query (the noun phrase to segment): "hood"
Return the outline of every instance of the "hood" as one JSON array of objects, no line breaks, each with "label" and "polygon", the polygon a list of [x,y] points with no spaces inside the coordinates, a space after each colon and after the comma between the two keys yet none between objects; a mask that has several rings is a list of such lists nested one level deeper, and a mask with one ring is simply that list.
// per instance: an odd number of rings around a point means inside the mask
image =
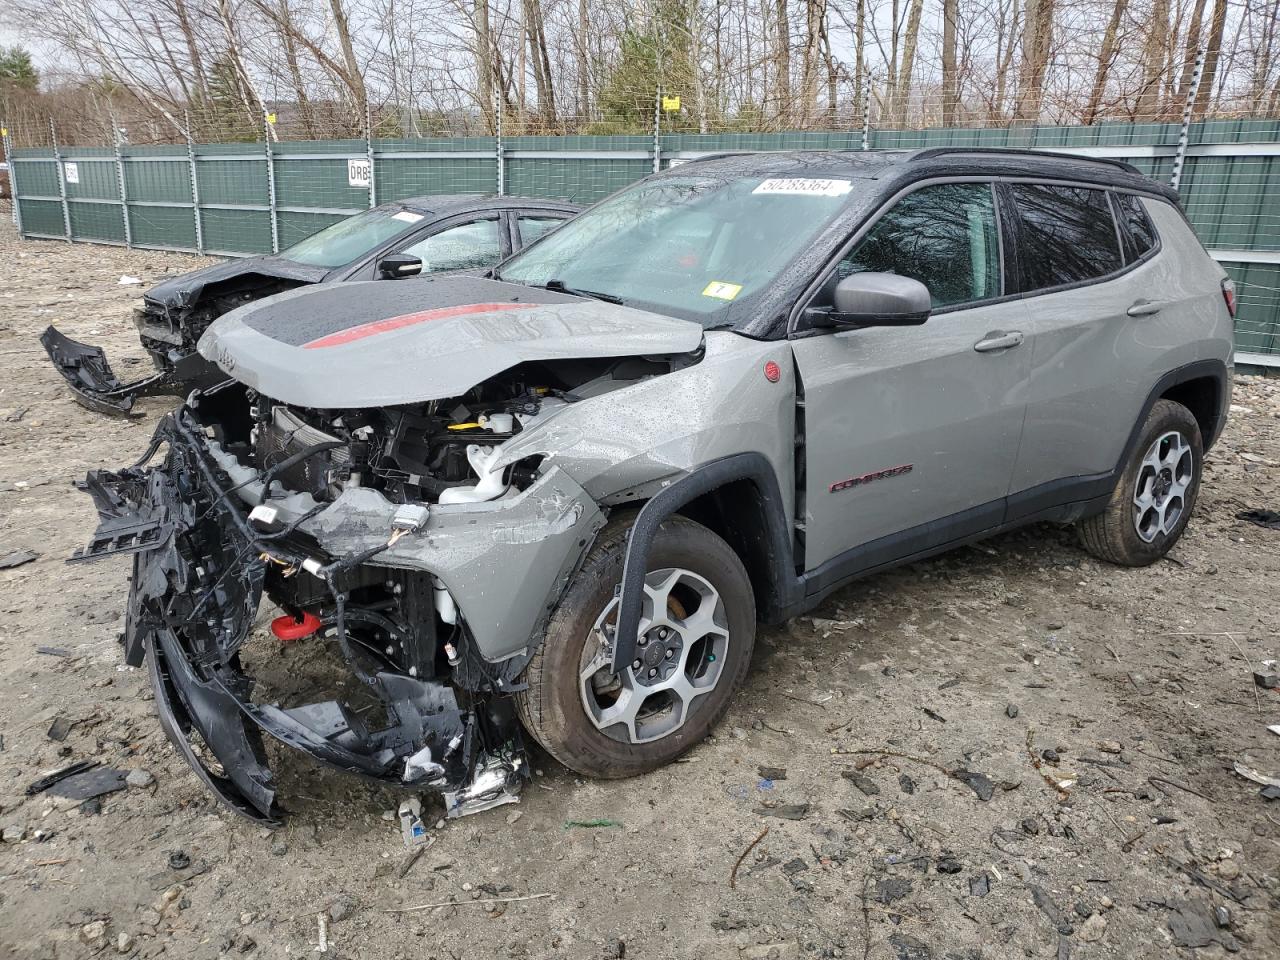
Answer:
[{"label": "hood", "polygon": [[622,306],[530,287],[471,277],[446,277],[434,280],[357,282],[286,292],[244,306],[218,318],[199,341],[200,354],[246,385],[275,400],[307,407],[331,409],[390,406],[457,397],[496,374],[526,361],[681,354],[699,349],[704,329],[696,323]]},{"label": "hood", "polygon": [[226,261],[165,280],[149,289],[144,295],[145,300],[165,308],[178,309],[187,307],[194,303],[208,286],[242,277],[255,276],[274,277],[295,280],[305,283],[319,283],[329,272],[329,268],[300,264],[275,256],[260,256]]}]

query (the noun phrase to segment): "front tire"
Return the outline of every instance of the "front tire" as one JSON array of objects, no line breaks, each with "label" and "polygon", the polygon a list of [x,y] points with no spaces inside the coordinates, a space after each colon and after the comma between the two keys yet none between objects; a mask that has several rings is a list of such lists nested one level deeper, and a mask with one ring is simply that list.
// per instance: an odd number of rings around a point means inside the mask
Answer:
[{"label": "front tire", "polygon": [[1079,536],[1085,549],[1101,560],[1124,566],[1147,566],[1165,555],[1181,537],[1196,503],[1202,473],[1203,441],[1197,420],[1187,408],[1173,401],[1162,399],[1155,403],[1146,419],[1131,456],[1103,512],[1079,523]]},{"label": "front tire", "polygon": [[611,521],[601,533],[549,621],[544,641],[524,672],[527,689],[515,698],[523,726],[554,758],[581,775],[604,778],[622,778],[649,772],[670,762],[705,737],[723,714],[749,667],[754,642],[755,608],[750,580],[740,559],[721,537],[687,518],[675,515],[662,523],[650,549],[637,659],[616,676],[606,669],[606,635],[618,615],[615,585],[621,582],[626,540],[634,515]]}]

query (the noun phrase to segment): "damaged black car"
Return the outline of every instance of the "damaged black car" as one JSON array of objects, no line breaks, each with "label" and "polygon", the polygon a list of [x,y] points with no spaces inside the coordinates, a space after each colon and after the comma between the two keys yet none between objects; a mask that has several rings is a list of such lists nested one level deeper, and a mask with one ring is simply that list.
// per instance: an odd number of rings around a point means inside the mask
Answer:
[{"label": "damaged black car", "polygon": [[102,348],[75,341],[51,326],[40,336],[43,347],[81,405],[107,415],[129,415],[137,398],[159,394],[184,394],[192,389],[219,382],[224,376],[195,350],[200,337],[216,317],[252,301],[313,284],[403,278],[490,267],[578,212],[574,205],[560,201],[468,195],[436,195],[389,202],[336,222],[275,255],[234,259],[163,281],[147,291],[134,315],[140,341],[155,367],[155,373],[124,383],[113,370]]}]

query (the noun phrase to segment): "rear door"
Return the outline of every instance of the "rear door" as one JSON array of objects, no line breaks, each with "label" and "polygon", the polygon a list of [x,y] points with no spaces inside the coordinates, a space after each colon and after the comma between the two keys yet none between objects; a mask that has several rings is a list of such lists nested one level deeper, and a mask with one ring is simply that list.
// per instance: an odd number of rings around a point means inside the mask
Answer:
[{"label": "rear door", "polygon": [[571,214],[550,210],[519,210],[511,212],[512,228],[512,241],[513,253],[530,244],[546,233],[554,229],[570,218]]},{"label": "rear door", "polygon": [[[1011,488],[1011,518],[1032,513],[1063,496],[1064,481],[1073,484],[1113,470],[1137,415],[1133,398],[1143,398],[1150,387],[1148,365],[1157,342],[1161,308],[1179,281],[1164,275],[1154,228],[1139,198],[1085,185],[1028,182],[1003,185],[1014,212],[1020,280],[1030,318],[1032,370],[1025,428]],[[1115,210],[1124,213],[1118,226]]]},{"label": "rear door", "polygon": [[922,185],[894,201],[844,256],[822,289],[830,291],[841,276],[857,271],[893,272],[918,279],[930,289],[935,311],[924,326],[815,333],[792,342],[800,381],[805,455],[803,516],[806,569],[812,570],[856,546],[866,547],[840,560],[862,569],[999,524],[1022,429],[1030,356],[1022,339],[1027,320],[1023,303],[1005,294],[1003,246],[993,183],[951,182]]}]

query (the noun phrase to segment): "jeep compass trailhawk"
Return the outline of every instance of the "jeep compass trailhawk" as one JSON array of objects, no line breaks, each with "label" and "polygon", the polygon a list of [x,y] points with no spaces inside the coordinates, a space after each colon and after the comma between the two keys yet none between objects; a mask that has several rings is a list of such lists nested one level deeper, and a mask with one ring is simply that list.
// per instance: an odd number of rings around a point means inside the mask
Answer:
[{"label": "jeep compass trailhawk", "polygon": [[[1014,151],[943,150],[708,157],[647,178],[609,198],[482,276],[320,286],[270,297],[220,316],[198,346],[227,376],[162,419],[144,464],[165,448],[160,464],[90,474],[84,483],[102,514],[98,533],[79,559],[131,552],[134,568],[124,645],[128,664],[148,662],[162,724],[208,786],[245,815],[271,822],[280,814],[262,733],[343,770],[411,788],[440,790],[451,816],[506,802],[525,776],[524,733],[576,772],[614,778],[663,765],[707,735],[749,667],[756,624],[795,616],[854,578],[1032,521],[1076,522],[1088,550],[1115,564],[1147,565],[1182,535],[1195,504],[1205,451],[1222,431],[1231,388],[1233,288],[1183,218],[1174,192],[1121,163]],[[253,685],[254,625],[264,594],[277,609],[270,629],[305,658],[331,657],[359,680],[327,701],[307,704]]]}]

